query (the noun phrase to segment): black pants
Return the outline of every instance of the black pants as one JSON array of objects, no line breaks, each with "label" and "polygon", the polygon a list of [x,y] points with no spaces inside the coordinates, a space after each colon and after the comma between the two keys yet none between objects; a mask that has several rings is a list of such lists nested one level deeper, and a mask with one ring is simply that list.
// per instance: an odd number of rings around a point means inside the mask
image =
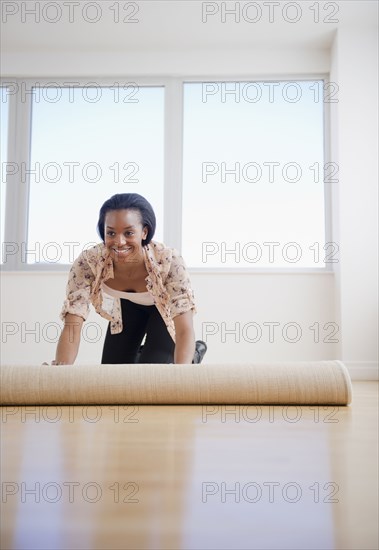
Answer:
[{"label": "black pants", "polygon": [[[136,304],[126,299],[120,299],[121,303],[123,326],[123,331],[119,334],[111,334],[109,323],[105,339],[101,363],[106,364],[156,363],[174,363],[174,353],[175,345],[160,314],[155,305],[148,306]],[[140,353],[140,347],[146,333],[146,340]]]}]

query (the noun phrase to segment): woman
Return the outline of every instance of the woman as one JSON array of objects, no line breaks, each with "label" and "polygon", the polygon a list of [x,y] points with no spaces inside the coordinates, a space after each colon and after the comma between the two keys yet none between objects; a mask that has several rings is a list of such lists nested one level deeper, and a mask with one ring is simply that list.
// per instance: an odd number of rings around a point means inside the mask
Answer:
[{"label": "woman", "polygon": [[[60,316],[65,324],[58,343],[54,364],[73,364],[78,353],[82,325],[88,314],[90,301],[101,316],[109,320],[102,356],[102,364],[127,363],[199,363],[206,350],[205,342],[195,342],[192,316],[196,311],[193,293],[183,259],[177,251],[153,240],[156,224],[155,214],[149,202],[138,193],[115,194],[103,204],[100,211],[97,229],[103,242],[81,253],[72,266],[67,286],[67,296]],[[141,344],[146,334],[145,344]]]}]

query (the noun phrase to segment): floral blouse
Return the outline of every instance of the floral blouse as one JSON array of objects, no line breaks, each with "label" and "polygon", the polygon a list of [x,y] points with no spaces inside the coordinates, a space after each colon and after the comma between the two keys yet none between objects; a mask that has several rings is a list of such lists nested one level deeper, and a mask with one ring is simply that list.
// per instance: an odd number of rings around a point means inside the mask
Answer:
[{"label": "floral blouse", "polygon": [[[77,315],[86,320],[89,313],[89,305],[91,302],[97,313],[110,321],[110,328],[111,334],[121,333],[123,329],[120,298],[116,298],[103,293],[101,285],[108,279],[114,278],[113,263],[109,250],[101,243],[89,249],[82,252],[74,262],[71,268],[67,285],[67,296],[64,302],[60,317],[63,321],[67,313]],[[144,261],[148,274],[145,279],[147,289],[153,297],[156,306],[163,319],[172,338],[175,343],[175,326],[173,320],[177,315],[192,310],[196,313],[193,291],[183,258],[176,249],[170,248],[161,243],[152,240],[148,245],[142,247]]]}]

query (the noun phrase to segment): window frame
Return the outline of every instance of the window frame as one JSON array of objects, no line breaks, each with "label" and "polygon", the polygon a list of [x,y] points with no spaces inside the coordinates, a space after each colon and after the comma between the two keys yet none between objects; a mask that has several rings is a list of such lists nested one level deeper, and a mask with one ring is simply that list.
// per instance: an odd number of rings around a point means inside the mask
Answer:
[{"label": "window frame", "polygon": [[[23,84],[28,91],[35,85],[71,85],[74,81],[78,88],[95,82],[98,86],[108,86],[132,84],[139,86],[155,86],[164,87],[165,94],[164,105],[164,179],[163,200],[165,216],[163,222],[163,242],[167,242],[181,252],[182,234],[183,149],[183,99],[184,83],[244,82],[313,81],[320,80],[324,81],[324,88],[329,82],[329,74],[316,74],[254,75],[221,75],[209,77],[196,76],[160,77],[120,76],[110,77],[20,78],[4,77],[0,78],[0,86],[14,85],[19,87]],[[7,161],[15,163],[19,166],[30,166],[32,110],[31,93],[27,94],[24,103],[19,93],[9,96],[8,139]],[[4,242],[27,243],[29,207],[29,176],[24,182],[18,181],[17,174],[6,178],[6,196]],[[293,274],[310,273],[334,273],[334,264],[327,264],[320,267],[290,267],[286,268],[270,267],[188,267],[191,273],[235,274],[268,273],[289,273]],[[1,264],[0,271],[47,272],[67,272],[71,264],[24,264],[19,253],[8,259],[6,264]],[[332,242],[331,195],[330,183],[324,181],[325,242]],[[330,108],[328,103],[320,99],[323,103],[324,153],[324,164],[330,162]]]}]

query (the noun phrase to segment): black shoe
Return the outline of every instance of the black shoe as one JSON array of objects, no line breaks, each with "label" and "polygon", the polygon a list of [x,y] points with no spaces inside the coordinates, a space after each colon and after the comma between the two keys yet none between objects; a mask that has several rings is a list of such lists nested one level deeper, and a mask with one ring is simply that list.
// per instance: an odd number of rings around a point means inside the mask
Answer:
[{"label": "black shoe", "polygon": [[199,340],[195,342],[196,349],[195,347],[195,349],[194,360],[193,358],[192,364],[197,364],[201,363],[204,356],[207,350],[207,346],[205,342]]}]

